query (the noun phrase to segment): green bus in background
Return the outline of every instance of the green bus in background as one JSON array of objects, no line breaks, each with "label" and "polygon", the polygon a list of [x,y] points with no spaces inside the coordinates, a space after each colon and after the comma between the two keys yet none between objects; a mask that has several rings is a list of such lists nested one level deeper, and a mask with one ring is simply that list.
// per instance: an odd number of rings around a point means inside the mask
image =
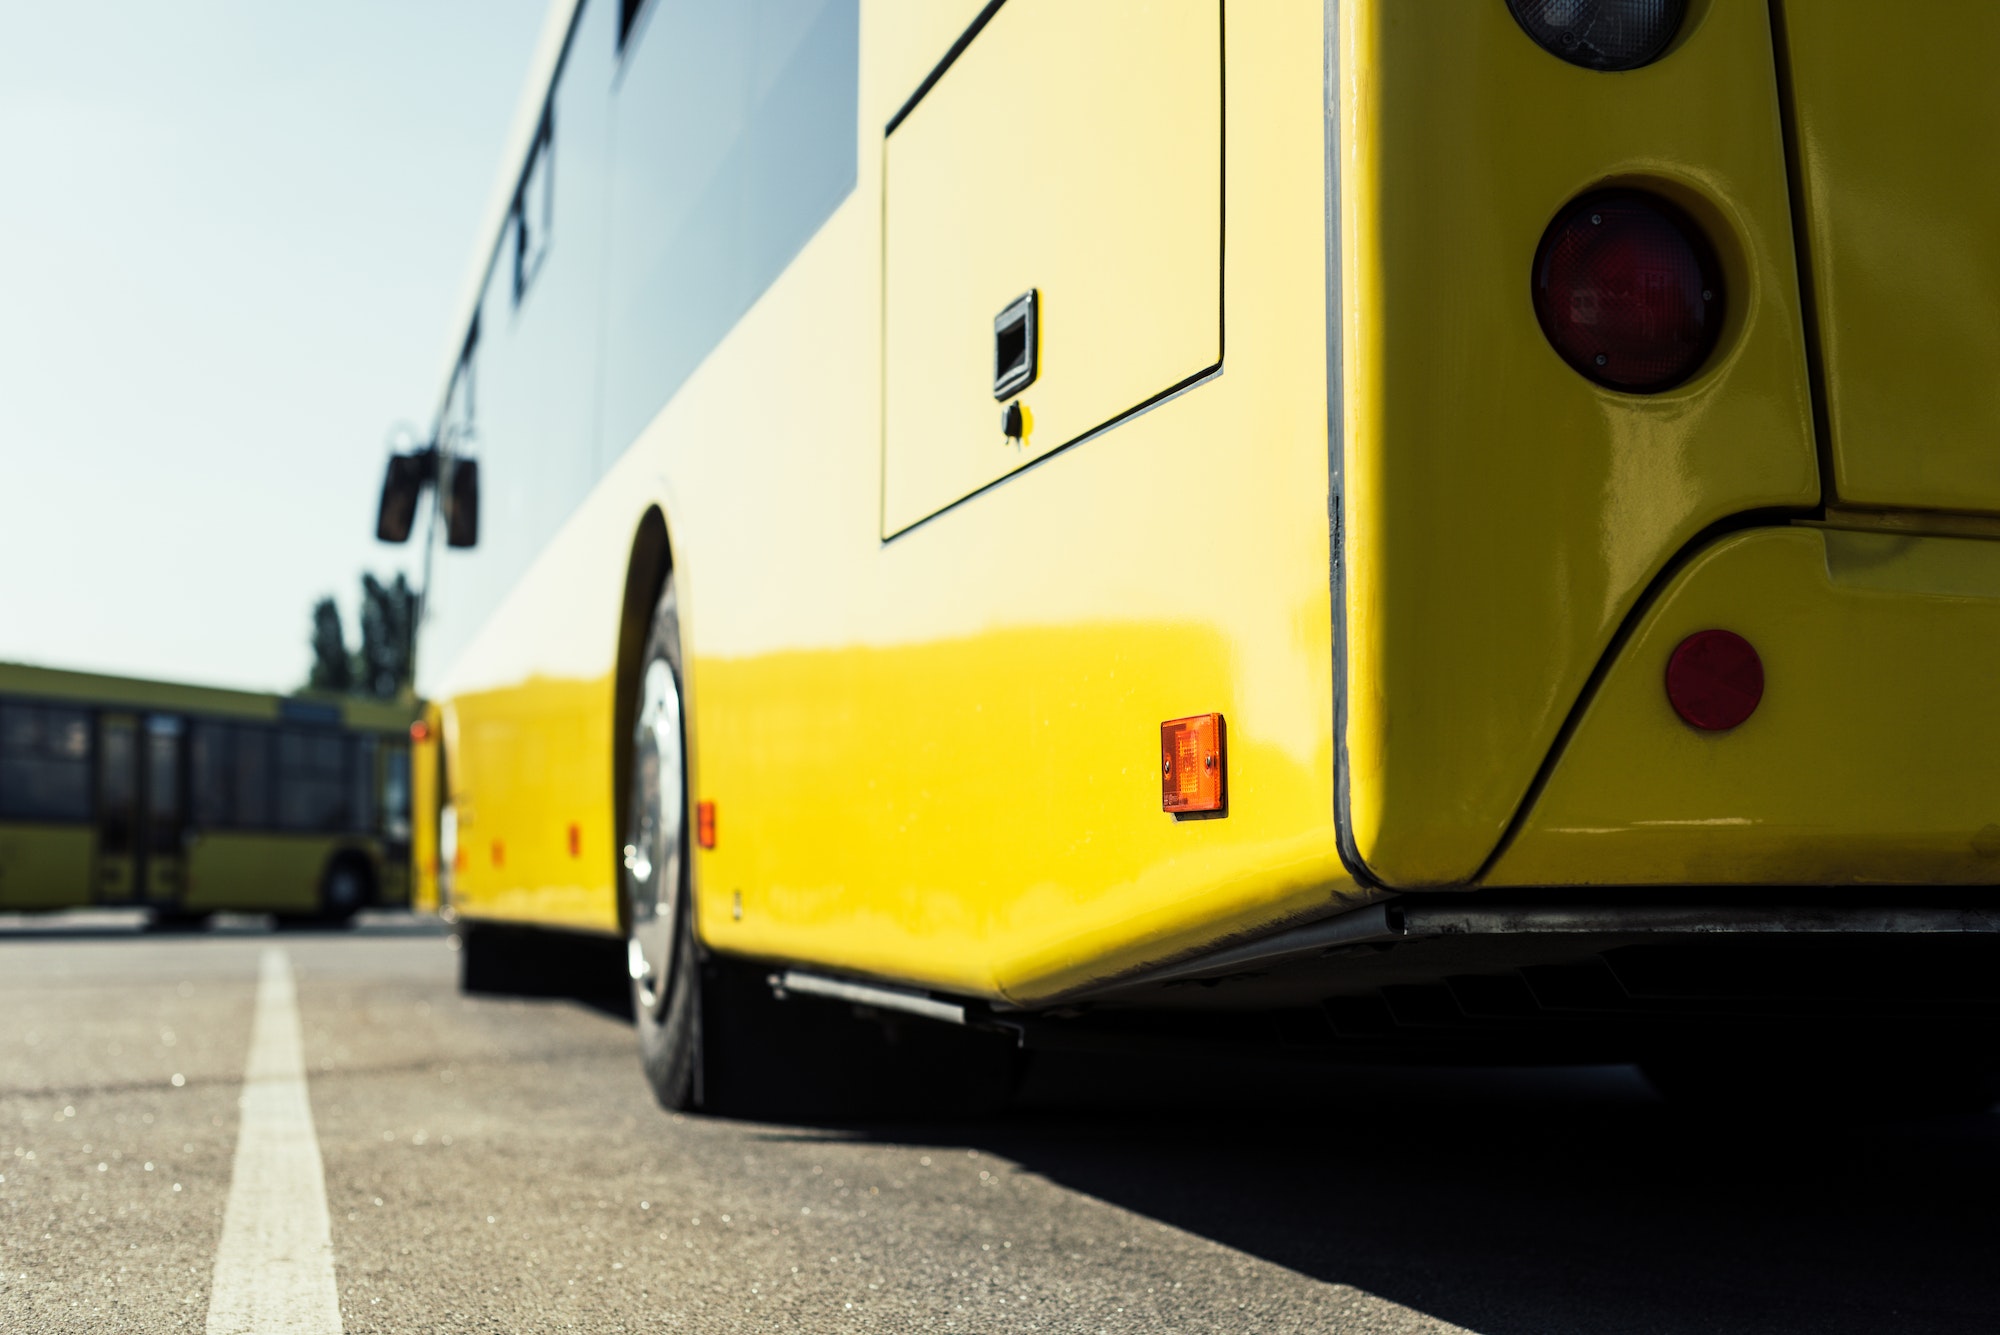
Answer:
[{"label": "green bus in background", "polygon": [[290,697],[146,681],[0,663],[0,912],[111,906],[149,908],[159,926],[191,926],[217,911],[274,912],[283,921],[344,922],[362,907],[407,905],[410,894],[410,727],[418,712],[414,704]]}]

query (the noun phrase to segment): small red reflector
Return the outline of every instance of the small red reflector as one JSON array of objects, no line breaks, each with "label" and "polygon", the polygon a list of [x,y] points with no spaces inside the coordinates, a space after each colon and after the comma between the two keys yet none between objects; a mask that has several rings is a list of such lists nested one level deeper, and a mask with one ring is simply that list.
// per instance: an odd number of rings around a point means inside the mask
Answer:
[{"label": "small red reflector", "polygon": [[1764,668],[1754,647],[1743,636],[1723,629],[1707,629],[1689,636],[1676,647],[1666,668],[1666,690],[1670,704],[1681,719],[1693,727],[1707,731],[1729,730],[1746,721],[1759,705],[1764,689]]},{"label": "small red reflector", "polygon": [[1222,715],[1211,713],[1161,723],[1162,810],[1175,814],[1222,810],[1225,803],[1225,770]]},{"label": "small red reflector", "polygon": [[421,719],[410,724],[409,734],[412,741],[419,743],[426,741],[430,734],[428,724]]},{"label": "small red reflector", "polygon": [[567,839],[569,855],[573,858],[580,856],[581,848],[581,833],[579,825],[571,822],[567,830]]},{"label": "small red reflector", "polygon": [[704,849],[713,849],[716,845],[716,804],[712,801],[702,801],[696,805],[698,845]]},{"label": "small red reflector", "polygon": [[1534,260],[1533,301],[1538,320],[1553,349],[1575,370],[1596,383],[1637,394],[1664,391],[1689,379],[1714,349],[1723,319],[1723,292],[1719,267],[1705,237],[1693,220],[1663,198],[1633,190],[1612,190],[1589,194],[1573,202],[1550,224]]}]

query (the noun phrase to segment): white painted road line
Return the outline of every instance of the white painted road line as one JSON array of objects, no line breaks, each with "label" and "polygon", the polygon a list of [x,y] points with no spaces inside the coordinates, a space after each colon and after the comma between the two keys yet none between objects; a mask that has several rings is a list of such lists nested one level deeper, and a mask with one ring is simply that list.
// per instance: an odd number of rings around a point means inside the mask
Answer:
[{"label": "white painted road line", "polygon": [[339,1335],[342,1329],[335,1282],[322,1162],[309,1102],[294,981],[288,957],[281,948],[264,950],[241,1106],[239,1134],[206,1324],[207,1335]]}]

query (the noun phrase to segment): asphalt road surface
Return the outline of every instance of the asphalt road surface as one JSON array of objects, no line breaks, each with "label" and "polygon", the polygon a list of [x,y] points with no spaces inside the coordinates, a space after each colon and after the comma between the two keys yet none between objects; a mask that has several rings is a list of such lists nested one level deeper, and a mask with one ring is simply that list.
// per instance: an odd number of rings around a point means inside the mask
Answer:
[{"label": "asphalt road surface", "polygon": [[[663,1114],[641,1081],[626,1020],[575,1001],[459,996],[450,941],[435,924],[383,917],[341,933],[269,933],[250,920],[191,936],[144,935],[127,918],[0,922],[0,1332],[223,1330],[246,1294],[276,1302],[260,1329],[345,1332],[760,1331],[1990,1331],[2000,1327],[2000,1118],[1959,1118],[1807,1134],[1692,1121],[1659,1104],[1631,1072],[1362,1074],[1306,1079],[1191,1068],[1042,1067],[1031,1077],[1030,1108],[980,1123],[796,1127]],[[256,1263],[276,1219],[311,1235],[279,1264]],[[315,1161],[324,1177],[271,1178]]]}]

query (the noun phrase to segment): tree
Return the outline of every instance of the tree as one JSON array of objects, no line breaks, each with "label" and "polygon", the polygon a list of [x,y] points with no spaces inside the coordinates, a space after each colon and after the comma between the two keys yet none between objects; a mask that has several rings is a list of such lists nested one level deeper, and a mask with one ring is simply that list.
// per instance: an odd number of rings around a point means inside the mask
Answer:
[{"label": "tree", "polygon": [[353,679],[356,693],[391,700],[412,683],[416,598],[404,575],[399,572],[387,586],[368,573],[362,576],[361,645],[354,658]]},{"label": "tree", "polygon": [[345,693],[352,687],[351,667],[338,608],[333,598],[329,596],[319,599],[312,612],[313,628],[310,642],[313,655],[307,686],[310,690]]}]

